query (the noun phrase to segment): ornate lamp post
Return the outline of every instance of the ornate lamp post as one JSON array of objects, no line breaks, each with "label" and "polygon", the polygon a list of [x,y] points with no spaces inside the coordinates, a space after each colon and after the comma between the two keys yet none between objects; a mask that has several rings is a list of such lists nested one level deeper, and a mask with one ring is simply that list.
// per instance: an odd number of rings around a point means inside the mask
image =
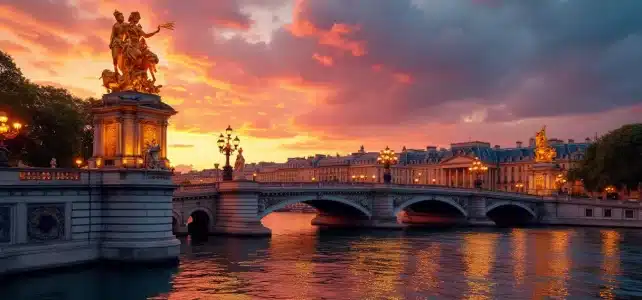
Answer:
[{"label": "ornate lamp post", "polygon": [[391,165],[397,164],[398,160],[394,151],[395,150],[391,150],[388,146],[383,150],[381,150],[377,159],[378,163],[383,165],[384,167],[384,183],[389,184],[391,183],[392,175],[391,177],[390,169]]},{"label": "ornate lamp post", "polygon": [[233,181],[233,169],[230,163],[230,156],[237,150],[240,143],[240,140],[237,135],[233,140],[231,137],[234,130],[228,125],[225,131],[226,135],[220,134],[217,144],[219,148],[220,152],[226,156],[226,162],[223,168],[223,181]]},{"label": "ornate lamp post", "polygon": [[484,165],[478,157],[475,157],[474,161],[472,163],[471,167],[468,168],[471,173],[475,174],[475,180],[474,182],[475,188],[481,189],[483,182],[481,178],[481,174],[483,174],[487,172],[488,171],[488,167]]},{"label": "ornate lamp post", "polygon": [[8,162],[9,150],[6,148],[5,141],[15,138],[19,133],[22,128],[22,124],[18,122],[14,122],[9,125],[9,118],[5,112],[0,111],[0,167],[7,167],[9,166]]},{"label": "ornate lamp post", "polygon": [[562,193],[563,186],[567,183],[567,179],[565,178],[564,174],[561,173],[556,176],[555,181],[556,184],[558,189],[558,193]]}]

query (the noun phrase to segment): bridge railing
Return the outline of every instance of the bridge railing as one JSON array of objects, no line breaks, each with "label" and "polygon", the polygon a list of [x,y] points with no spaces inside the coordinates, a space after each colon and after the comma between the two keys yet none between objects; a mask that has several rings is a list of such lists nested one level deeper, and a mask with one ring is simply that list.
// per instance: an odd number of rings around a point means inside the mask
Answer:
[{"label": "bridge railing", "polygon": [[198,184],[180,185],[176,191],[181,192],[197,191],[214,190],[218,190],[218,183],[204,183],[202,184]]}]

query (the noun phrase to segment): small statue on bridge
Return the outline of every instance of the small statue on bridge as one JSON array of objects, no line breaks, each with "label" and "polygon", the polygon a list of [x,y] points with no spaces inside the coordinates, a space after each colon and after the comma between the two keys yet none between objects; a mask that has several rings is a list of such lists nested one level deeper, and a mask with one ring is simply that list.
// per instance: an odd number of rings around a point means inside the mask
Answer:
[{"label": "small statue on bridge", "polygon": [[57,168],[57,162],[56,158],[52,158],[50,161],[50,167],[53,168]]},{"label": "small statue on bridge", "polygon": [[151,169],[161,169],[160,155],[161,149],[160,145],[153,140],[148,144],[144,153],[144,168]]},{"label": "small statue on bridge", "polygon": [[243,172],[245,165],[245,160],[242,153],[243,153],[243,149],[239,147],[238,153],[234,166],[234,170],[236,174],[236,179],[244,179],[244,175]]}]

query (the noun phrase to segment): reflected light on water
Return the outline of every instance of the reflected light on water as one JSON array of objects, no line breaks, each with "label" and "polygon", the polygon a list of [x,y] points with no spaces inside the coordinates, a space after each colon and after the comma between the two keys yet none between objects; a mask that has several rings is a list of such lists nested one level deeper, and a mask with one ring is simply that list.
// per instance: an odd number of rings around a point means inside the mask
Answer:
[{"label": "reflected light on water", "polygon": [[375,240],[367,238],[353,243],[351,247],[354,262],[350,264],[351,277],[357,281],[355,288],[356,295],[360,295],[360,299],[403,299],[402,294],[399,293],[400,276],[404,273],[404,269],[407,262],[405,255],[408,251],[402,239],[391,238],[380,240]]},{"label": "reflected light on water", "polygon": [[551,279],[547,287],[546,295],[557,298],[564,298],[568,297],[568,289],[569,271],[571,263],[569,255],[569,245],[572,233],[569,231],[553,231],[551,234],[550,245],[551,255],[548,259],[548,263]]},{"label": "reflected light on water", "polygon": [[493,282],[489,280],[488,276],[493,266],[495,258],[495,248],[497,244],[497,239],[498,235],[494,233],[478,233],[465,236],[463,246],[463,250],[465,269],[465,276],[468,287],[466,295],[466,299],[492,299],[493,287]]},{"label": "reflected light on water", "polygon": [[415,291],[434,291],[440,288],[439,274],[441,249],[439,244],[432,243],[428,248],[419,250],[415,255],[411,255],[410,259],[415,259],[416,269],[412,274],[411,280],[412,284],[411,285],[415,287]]},{"label": "reflected light on water", "polygon": [[601,251],[603,258],[601,267],[603,286],[600,292],[600,297],[603,299],[616,299],[615,291],[618,287],[617,276],[620,275],[620,261],[619,248],[620,236],[617,231],[609,230],[600,230],[601,240]]},{"label": "reflected light on water", "polygon": [[514,285],[519,286],[523,284],[524,280],[526,265],[526,232],[522,229],[513,229],[511,233],[511,237],[512,247],[511,256],[513,260],[513,275],[515,280]]}]

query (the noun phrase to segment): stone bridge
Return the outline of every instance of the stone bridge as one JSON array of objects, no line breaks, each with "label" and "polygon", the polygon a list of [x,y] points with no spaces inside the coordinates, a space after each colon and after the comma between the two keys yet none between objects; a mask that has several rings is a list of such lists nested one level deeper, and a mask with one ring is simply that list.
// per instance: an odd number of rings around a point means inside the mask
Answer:
[{"label": "stone bridge", "polygon": [[318,213],[312,224],[321,225],[360,226],[378,228],[400,228],[411,225],[421,224],[442,225],[446,224],[515,226],[533,224],[593,225],[594,221],[603,222],[603,218],[597,218],[598,214],[613,216],[606,221],[640,220],[640,204],[611,201],[555,199],[525,194],[427,185],[393,185],[362,183],[265,183],[245,181],[234,181],[213,184],[182,186],[175,191],[173,203],[174,229],[177,233],[188,232],[187,223],[191,216],[193,222],[189,225],[213,233],[252,235],[270,234],[269,230],[261,225],[260,220],[270,213],[293,203],[303,202],[316,208]]}]

